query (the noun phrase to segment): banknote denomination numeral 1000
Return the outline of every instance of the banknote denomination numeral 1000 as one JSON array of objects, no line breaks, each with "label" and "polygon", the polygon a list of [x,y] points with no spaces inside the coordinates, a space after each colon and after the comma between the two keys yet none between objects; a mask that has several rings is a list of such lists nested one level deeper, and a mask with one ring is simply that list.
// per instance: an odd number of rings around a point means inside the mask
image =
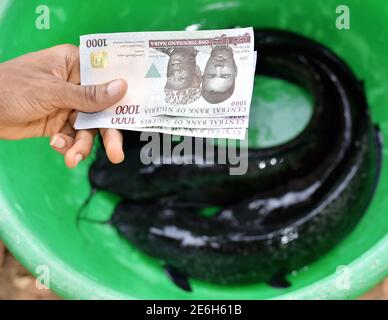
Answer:
[{"label": "banknote denomination numeral 1000", "polygon": [[241,100],[237,101],[232,101],[231,104],[233,106],[245,106],[247,105],[247,101],[245,100]]},{"label": "banknote denomination numeral 1000", "polygon": [[120,105],[116,107],[115,112],[117,115],[124,114],[138,114],[139,112],[139,105]]},{"label": "banknote denomination numeral 1000", "polygon": [[86,41],[86,45],[88,48],[93,47],[106,47],[107,45],[107,39],[89,39]]}]

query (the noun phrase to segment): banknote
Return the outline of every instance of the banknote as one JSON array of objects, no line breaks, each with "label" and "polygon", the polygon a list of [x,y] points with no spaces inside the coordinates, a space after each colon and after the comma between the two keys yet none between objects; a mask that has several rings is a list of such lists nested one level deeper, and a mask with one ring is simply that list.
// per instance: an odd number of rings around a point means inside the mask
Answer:
[{"label": "banknote", "polygon": [[[252,93],[256,56],[254,51],[253,34],[252,28],[237,28],[222,30],[164,32],[119,33],[86,35],[80,37],[80,51],[81,85],[88,85],[102,83],[118,78],[124,78],[128,84],[128,90],[124,98],[116,104],[101,112],[95,113],[79,113],[75,124],[76,130],[95,127],[109,127],[130,129],[136,127],[171,128],[176,127],[184,129],[197,128],[205,129],[220,126],[224,128],[247,128]],[[191,121],[187,118],[195,118],[199,121]]]},{"label": "banknote", "polygon": [[[208,138],[212,138],[233,139],[244,140],[246,134],[247,128],[169,128],[157,126],[158,127],[152,127],[132,128],[131,130],[135,131],[152,132],[158,132],[166,134],[176,135],[181,136],[186,136]],[[125,127],[120,127],[116,128],[125,130]]]},{"label": "banknote", "polygon": [[[163,116],[156,116],[152,117],[141,117],[137,118],[125,117],[113,117],[112,121],[99,117],[95,118],[91,117],[86,124],[82,127],[83,129],[98,128],[123,128],[128,129],[146,127],[165,127],[172,128],[170,127],[183,128],[229,128],[238,127],[247,128],[249,123],[249,119],[247,116],[227,117],[211,117],[207,118],[203,117],[185,117]],[[89,120],[93,119],[93,121]]]}]

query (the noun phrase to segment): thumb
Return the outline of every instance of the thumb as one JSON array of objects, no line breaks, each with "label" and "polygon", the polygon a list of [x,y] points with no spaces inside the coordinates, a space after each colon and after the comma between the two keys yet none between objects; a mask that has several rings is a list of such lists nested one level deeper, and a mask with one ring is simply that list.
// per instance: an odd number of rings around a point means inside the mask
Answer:
[{"label": "thumb", "polygon": [[117,79],[103,84],[82,86],[69,83],[67,83],[65,87],[60,89],[61,95],[61,107],[64,108],[75,109],[84,112],[95,112],[103,110],[110,107],[123,98],[127,90],[127,85],[125,80],[121,79]]}]

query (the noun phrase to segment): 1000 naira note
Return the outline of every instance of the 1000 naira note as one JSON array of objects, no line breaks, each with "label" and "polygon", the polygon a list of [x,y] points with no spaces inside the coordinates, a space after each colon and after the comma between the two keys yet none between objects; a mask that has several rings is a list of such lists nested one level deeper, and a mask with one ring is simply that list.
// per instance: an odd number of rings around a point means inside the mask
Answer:
[{"label": "1000 naira note", "polygon": [[[203,31],[153,32],[98,34],[81,36],[80,45],[81,85],[90,85],[102,83],[119,78],[126,79],[128,86],[128,91],[122,100],[104,111],[96,113],[79,113],[75,125],[76,129],[80,129],[100,127],[125,129],[151,127],[156,130],[161,127],[198,128],[231,127],[235,123],[238,128],[247,128],[252,92],[256,58],[254,48],[252,28]],[[199,118],[197,122],[188,120],[188,118]]]}]

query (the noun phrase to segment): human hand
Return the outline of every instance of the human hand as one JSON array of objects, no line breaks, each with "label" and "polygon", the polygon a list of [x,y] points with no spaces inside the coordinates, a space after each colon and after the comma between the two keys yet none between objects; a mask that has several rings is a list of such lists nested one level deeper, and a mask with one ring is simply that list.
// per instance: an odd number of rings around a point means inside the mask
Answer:
[{"label": "human hand", "polygon": [[[89,112],[96,112],[108,108],[121,99],[127,90],[127,85],[125,81],[120,79],[103,84],[87,86],[80,86],[79,48],[72,45],[60,45],[48,49],[27,54],[0,64],[0,139],[19,139],[49,136],[52,148],[64,155],[67,167],[73,168],[90,154],[97,129],[79,130],[75,131],[73,126],[78,111]],[[120,131],[113,129],[99,129],[110,162],[117,163],[123,161],[122,138]]]}]

